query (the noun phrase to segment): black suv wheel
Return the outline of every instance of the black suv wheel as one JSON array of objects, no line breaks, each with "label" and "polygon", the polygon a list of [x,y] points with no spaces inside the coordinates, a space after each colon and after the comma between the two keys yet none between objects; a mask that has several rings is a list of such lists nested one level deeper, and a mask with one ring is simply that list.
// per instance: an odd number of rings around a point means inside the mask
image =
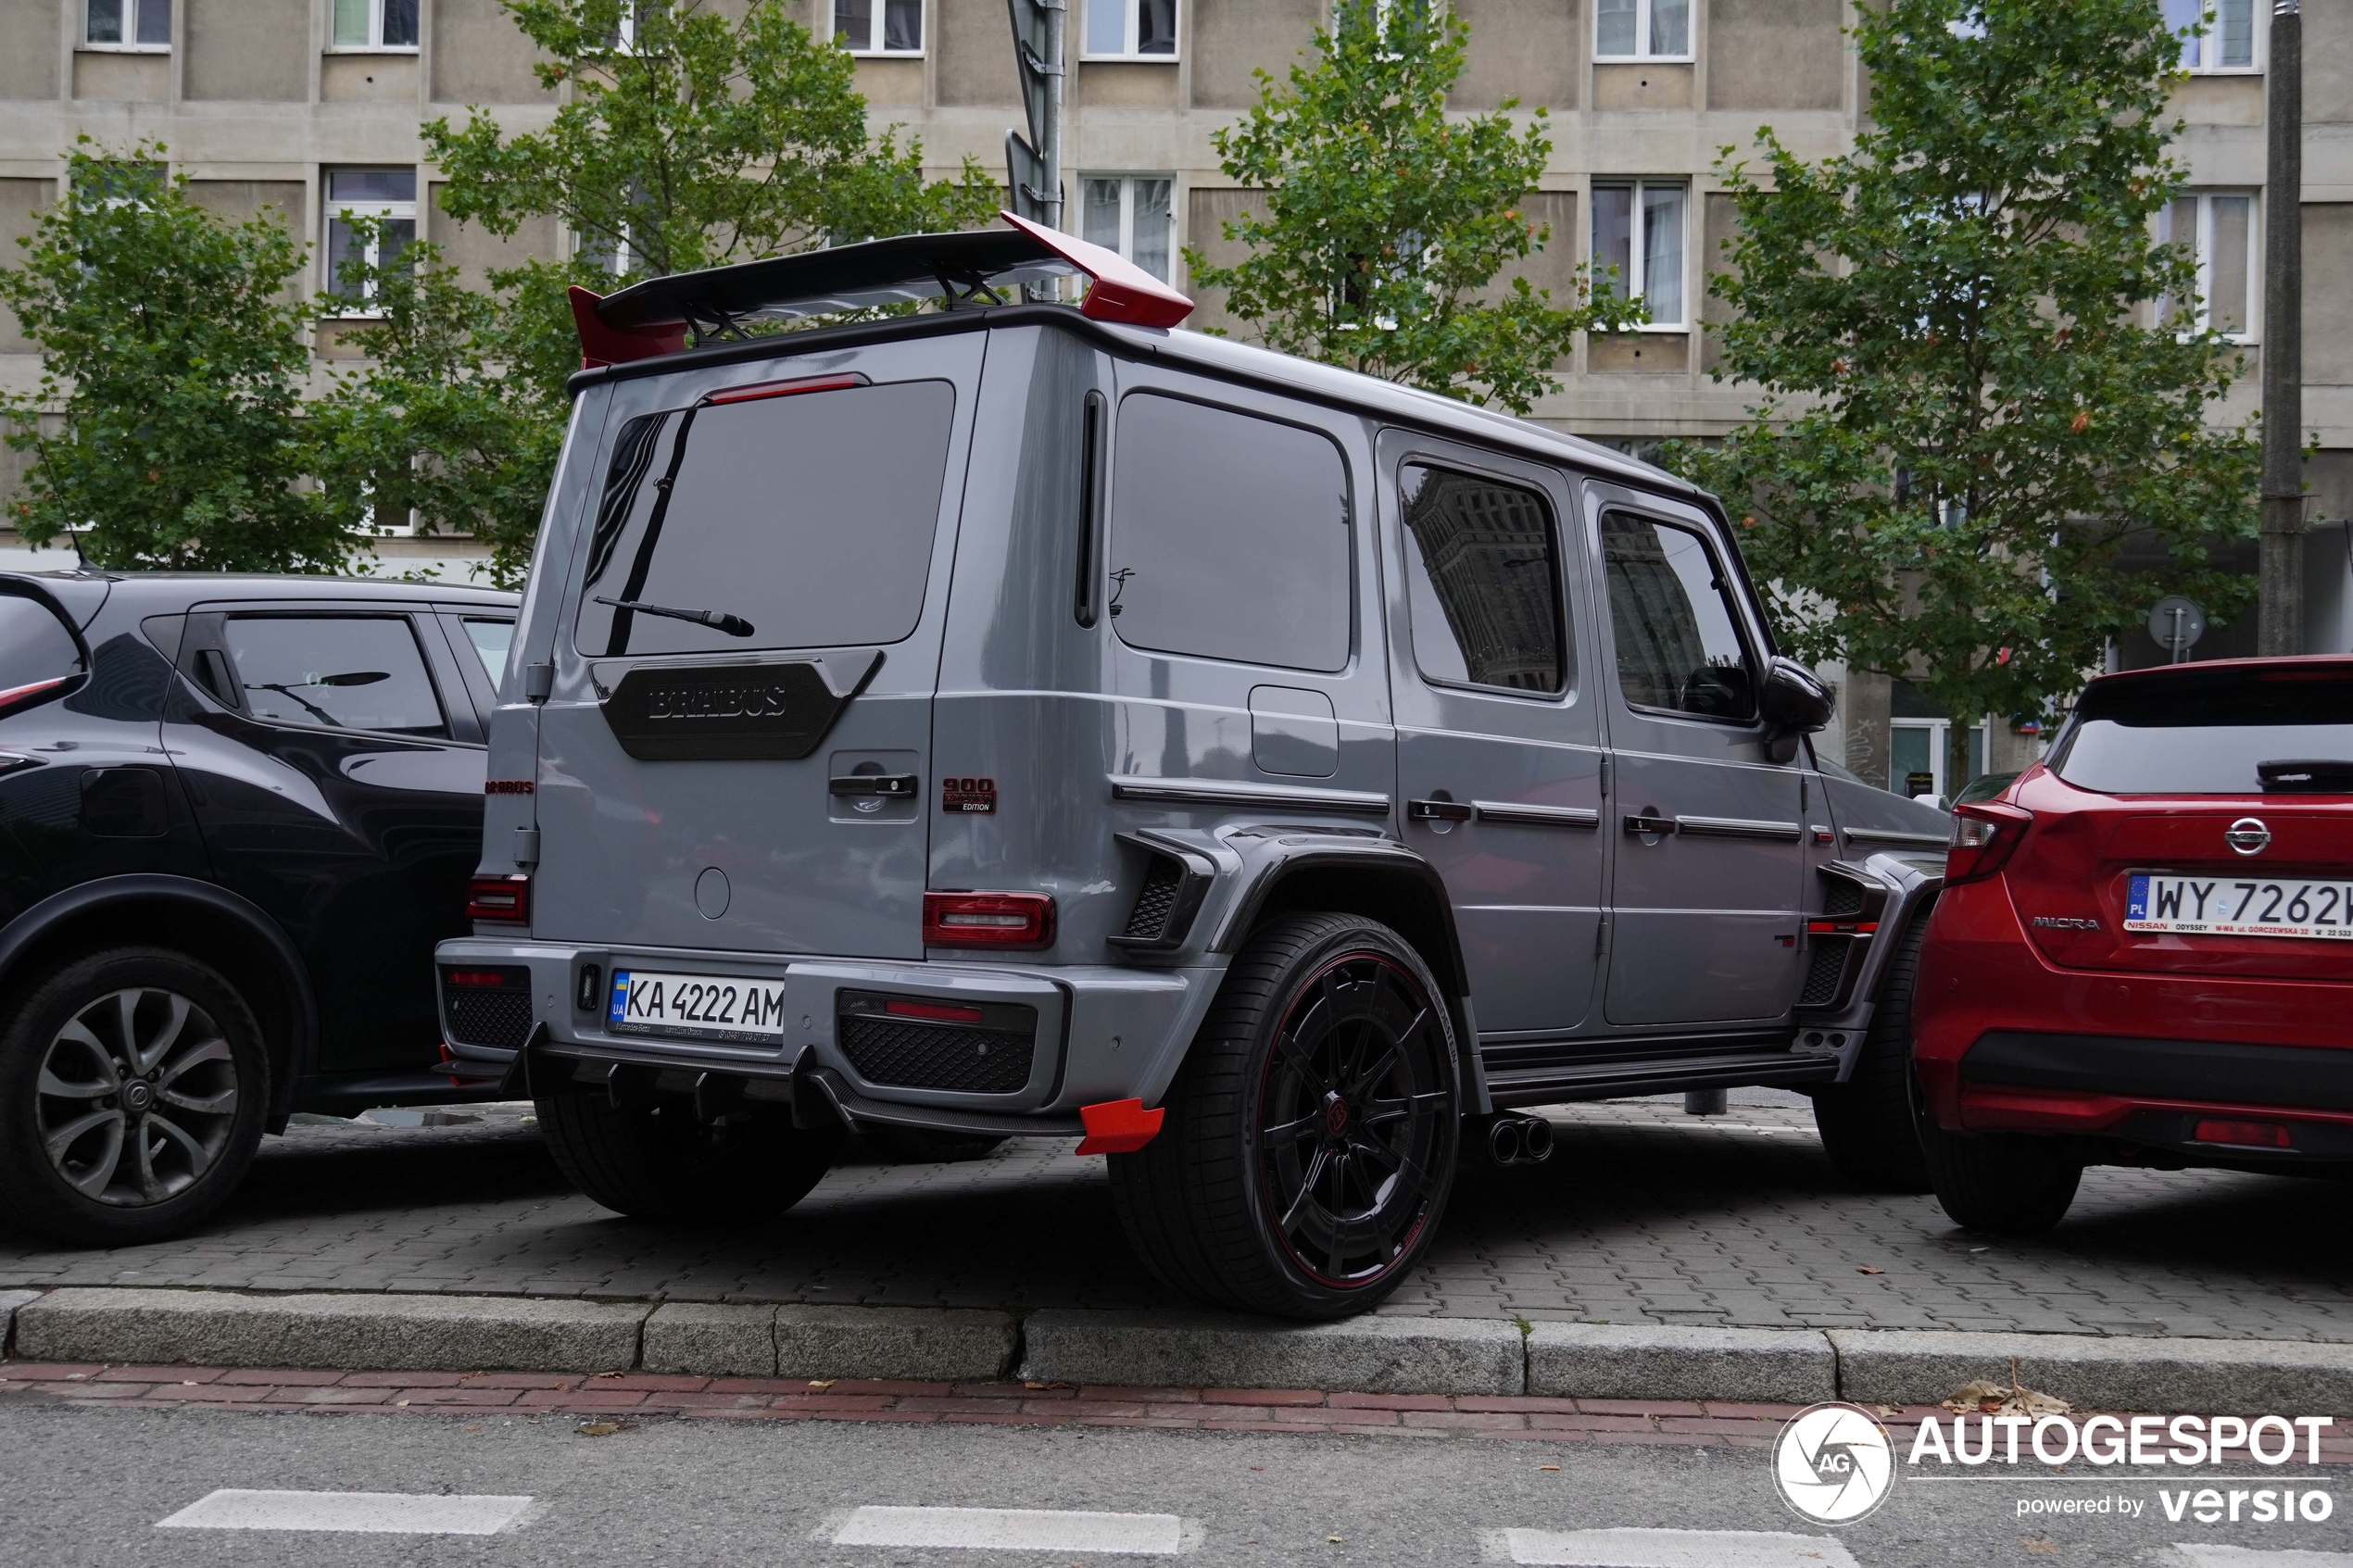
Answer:
[{"label": "black suv wheel", "polygon": [[0,1022],[0,1204],[29,1227],[77,1245],[124,1246],[163,1238],[194,1225],[224,1200],[242,1179],[258,1144],[269,1096],[269,1068],[258,1027],[236,990],[214,970],[169,949],[120,948],[76,960],[39,985]]},{"label": "black suv wheel", "polygon": [[649,1104],[616,1104],[608,1088],[567,1080],[535,1088],[535,1109],[551,1153],[563,1173],[594,1201],[625,1215],[692,1224],[746,1224],[765,1221],[804,1198],[824,1175],[839,1150],[843,1135],[838,1127],[796,1128],[786,1109],[764,1107],[733,1111],[716,1123],[699,1121],[686,1098],[662,1096]]},{"label": "black suv wheel", "polygon": [[1236,960],[1168,1097],[1162,1133],[1140,1152],[1109,1158],[1115,1199],[1129,1236],[1145,1261],[1169,1286],[1215,1305],[1294,1318],[1334,1319],[1368,1309],[1391,1291],[1431,1243],[1452,1185],[1459,1136],[1458,1069],[1450,1017],[1434,978],[1415,949],[1388,926],[1351,914],[1282,916],[1258,932]]}]

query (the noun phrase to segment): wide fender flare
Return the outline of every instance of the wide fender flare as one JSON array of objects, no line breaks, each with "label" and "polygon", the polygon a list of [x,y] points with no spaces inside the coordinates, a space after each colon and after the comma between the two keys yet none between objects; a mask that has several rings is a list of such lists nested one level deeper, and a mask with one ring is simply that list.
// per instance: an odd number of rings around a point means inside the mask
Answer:
[{"label": "wide fender flare", "polygon": [[64,924],[108,908],[133,904],[179,906],[194,917],[230,921],[271,957],[292,1001],[286,1055],[272,1081],[270,1126],[280,1127],[295,1105],[297,1085],[315,1073],[318,1046],[318,1009],[306,961],[281,926],[258,906],[233,892],[195,879],[158,873],[133,873],[96,879],[60,891],[27,908],[0,929],[0,990],[12,988],[19,962],[45,937]]},{"label": "wide fender flare", "polygon": [[1889,891],[1880,916],[1880,929],[1869,945],[1855,980],[1851,1002],[1834,1017],[1806,1019],[1802,1027],[1810,1032],[1831,1031],[1846,1034],[1847,1043],[1840,1048],[1837,1082],[1847,1083],[1856,1067],[1894,956],[1906,938],[1931,916],[1944,885],[1942,870],[1929,871],[1902,854],[1883,851],[1868,856],[1860,863],[1861,869]]}]

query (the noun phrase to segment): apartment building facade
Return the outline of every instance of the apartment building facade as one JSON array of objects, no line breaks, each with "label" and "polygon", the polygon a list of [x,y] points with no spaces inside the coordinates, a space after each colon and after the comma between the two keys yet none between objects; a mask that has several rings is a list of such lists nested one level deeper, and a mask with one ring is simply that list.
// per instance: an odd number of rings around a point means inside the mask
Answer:
[{"label": "apartment building facade", "polygon": [[[233,219],[271,209],[312,244],[312,288],[325,287],[352,211],[407,225],[476,272],[525,254],[558,255],[571,240],[547,220],[503,242],[444,218],[419,126],[480,106],[510,130],[544,125],[555,100],[534,78],[532,50],[496,0],[0,0],[0,260],[56,194],[62,154],[84,132],[108,146],[159,141],[199,202]],[[1529,210],[1552,231],[1530,281],[1560,290],[1590,258],[1612,264],[1650,307],[1650,327],[1581,344],[1537,420],[1639,453],[1668,437],[1719,435],[1744,415],[1750,392],[1713,379],[1722,307],[1707,295],[1708,270],[1732,221],[1717,168],[1721,148],[1747,149],[1765,124],[1803,157],[1825,157],[1852,144],[1866,89],[1843,29],[1853,0],[1445,0],[1471,31],[1458,107],[1489,110],[1507,97],[1549,113],[1554,155]],[[1185,286],[1184,247],[1227,258],[1220,230],[1250,199],[1220,169],[1211,138],[1257,101],[1260,69],[1278,77],[1308,47],[1332,0],[1068,0],[1064,224]],[[2305,418],[2313,460],[2309,647],[2353,648],[2346,517],[2353,511],[2353,298],[2326,282],[2353,273],[2353,11],[2331,2],[2305,9]],[[2197,25],[2176,104],[2188,127],[2177,148],[2192,183],[2167,223],[2202,259],[2208,315],[2260,357],[2267,0],[2153,0],[2182,26]],[[851,51],[875,125],[901,124],[943,172],[968,154],[999,169],[1005,132],[1022,119],[1007,14],[1001,0],[788,0],[812,27]],[[1944,721],[1889,677],[1831,671],[1842,686],[1840,746],[1851,766],[1875,779],[1945,794]],[[447,540],[384,541],[391,564],[463,571],[468,550]],[[38,379],[33,347],[0,312],[0,384],[21,389]],[[2033,744],[1997,721],[1978,745],[1985,768],[2017,767]],[[2212,633],[2201,656],[2252,644],[2250,617]],[[2114,651],[2120,666],[2158,661],[2157,645],[2136,636]],[[2222,414],[2241,418],[2255,406],[2251,373]],[[1208,295],[1194,320],[1240,331]],[[0,496],[16,483],[15,455],[0,451]]]}]

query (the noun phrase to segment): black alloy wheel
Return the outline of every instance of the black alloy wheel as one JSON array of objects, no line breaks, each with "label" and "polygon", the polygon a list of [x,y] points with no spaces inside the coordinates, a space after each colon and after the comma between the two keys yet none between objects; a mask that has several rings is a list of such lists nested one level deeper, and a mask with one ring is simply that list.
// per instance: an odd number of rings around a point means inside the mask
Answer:
[{"label": "black alloy wheel", "polygon": [[1114,1197],[1131,1242],[1149,1267],[1170,1286],[1214,1305],[1293,1318],[1332,1320],[1369,1309],[1394,1288],[1431,1244],[1452,1185],[1460,1135],[1459,1070],[1450,1010],[1426,962],[1393,929],[1354,914],[1278,916],[1255,934],[1237,959],[1166,1098],[1162,1133],[1140,1152],[1110,1158]]}]

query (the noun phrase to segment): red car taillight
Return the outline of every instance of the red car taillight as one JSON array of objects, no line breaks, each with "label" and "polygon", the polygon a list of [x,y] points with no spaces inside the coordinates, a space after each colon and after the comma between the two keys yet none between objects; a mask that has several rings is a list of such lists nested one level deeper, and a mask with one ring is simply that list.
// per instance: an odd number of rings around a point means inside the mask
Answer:
[{"label": "red car taillight", "polygon": [[530,917],[530,877],[528,873],[504,873],[474,876],[470,883],[466,909],[467,918],[473,922],[528,923]]},{"label": "red car taillight", "polygon": [[1954,808],[1944,881],[1947,887],[1985,879],[1996,873],[2015,850],[2033,821],[2032,813],[2017,808],[1991,803],[1973,803]]},{"label": "red car taillight", "polygon": [[1028,893],[925,892],[923,908],[923,934],[925,946],[972,947],[1012,948],[1042,947],[1052,943],[1055,921],[1054,902],[1050,895]]}]

